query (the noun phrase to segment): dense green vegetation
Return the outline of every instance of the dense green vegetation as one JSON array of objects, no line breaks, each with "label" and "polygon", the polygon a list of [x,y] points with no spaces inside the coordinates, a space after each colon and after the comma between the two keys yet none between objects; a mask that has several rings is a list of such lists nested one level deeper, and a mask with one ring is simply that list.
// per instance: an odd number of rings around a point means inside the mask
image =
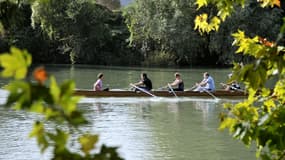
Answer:
[{"label": "dense green vegetation", "polygon": [[[39,3],[39,0],[31,3],[26,3],[22,1],[15,3],[11,1],[5,1],[1,2],[0,21],[3,27],[2,34],[0,41],[2,51],[7,51],[10,45],[28,49],[32,54],[35,63],[77,63],[103,65],[117,65],[121,64],[130,65],[138,62],[139,58],[129,46],[126,40],[129,36],[129,32],[124,24],[124,20],[120,11],[113,12],[103,6],[97,4],[92,1],[84,0],[78,1],[68,0],[60,1],[50,0]],[[128,55],[133,61],[125,58]]]},{"label": "dense green vegetation", "polygon": [[[233,61],[247,61],[251,59],[247,56],[235,55],[234,50],[231,46],[232,40],[231,34],[238,29],[241,29],[248,33],[257,34],[271,40],[275,39],[281,25],[282,10],[277,7],[271,9],[265,8],[261,8],[256,0],[251,0],[246,3],[244,9],[238,6],[233,7],[238,11],[220,25],[218,32],[212,32],[206,35],[201,36],[197,30],[193,30],[195,18],[201,11],[196,10],[195,0],[143,0],[145,1],[136,0],[130,5],[120,10],[120,2],[116,0],[99,0],[97,5],[94,0],[81,0],[77,1],[67,0],[60,1],[50,0],[45,0],[40,3],[37,1],[26,1],[0,0],[0,51],[8,51],[10,46],[15,46],[28,49],[32,55],[35,63],[73,63],[103,65],[160,65],[165,66],[174,65],[178,66],[209,65],[223,65],[232,64]],[[217,9],[213,6],[209,5],[201,10],[213,16],[217,13]]]},{"label": "dense green vegetation", "polygon": [[[238,29],[242,29],[253,34],[258,34],[269,39],[275,39],[281,24],[281,9],[277,8],[273,10],[265,9],[261,8],[256,1],[250,1],[246,4],[246,8],[242,11],[240,7],[236,7],[237,11],[220,26],[219,31],[200,36],[200,34],[195,30],[193,30],[195,17],[202,12],[196,10],[195,0],[149,0],[141,1],[137,0],[132,6],[129,6],[126,13],[127,23],[131,33],[131,42],[140,49],[142,49],[147,63],[158,63],[165,62],[169,64],[173,63],[179,65],[204,65],[227,64],[232,63],[232,61],[245,61],[249,59],[248,57],[234,55],[234,50],[231,46],[233,39],[230,34]],[[207,12],[211,16],[218,12],[217,11],[214,6],[209,5],[201,10]]]}]

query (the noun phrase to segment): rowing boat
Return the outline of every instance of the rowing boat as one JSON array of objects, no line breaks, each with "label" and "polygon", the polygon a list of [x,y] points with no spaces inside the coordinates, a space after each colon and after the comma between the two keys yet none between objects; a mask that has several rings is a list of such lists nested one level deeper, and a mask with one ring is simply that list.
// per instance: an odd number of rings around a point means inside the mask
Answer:
[{"label": "rowing boat", "polygon": [[[75,95],[89,97],[149,97],[152,96],[148,94],[143,92],[125,91],[98,91],[88,90],[78,89],[80,90],[75,90]],[[244,96],[248,95],[243,92],[238,91],[234,91],[216,90],[215,92],[211,92],[214,96],[219,97],[246,97]],[[179,97],[210,97],[212,96],[208,94],[210,93],[205,92],[185,91],[175,91],[176,95]],[[166,91],[151,91],[150,93],[158,97],[175,97],[175,96],[172,92]]]}]

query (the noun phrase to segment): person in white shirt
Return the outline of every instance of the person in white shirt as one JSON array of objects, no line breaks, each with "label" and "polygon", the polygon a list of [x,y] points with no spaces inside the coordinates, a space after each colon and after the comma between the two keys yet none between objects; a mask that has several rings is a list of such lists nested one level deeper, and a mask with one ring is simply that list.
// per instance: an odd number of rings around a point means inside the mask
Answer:
[{"label": "person in white shirt", "polygon": [[196,83],[196,86],[197,88],[193,90],[196,91],[202,92],[206,90],[209,91],[215,91],[215,84],[214,79],[210,76],[208,72],[205,72],[203,75],[204,79],[199,83]]}]

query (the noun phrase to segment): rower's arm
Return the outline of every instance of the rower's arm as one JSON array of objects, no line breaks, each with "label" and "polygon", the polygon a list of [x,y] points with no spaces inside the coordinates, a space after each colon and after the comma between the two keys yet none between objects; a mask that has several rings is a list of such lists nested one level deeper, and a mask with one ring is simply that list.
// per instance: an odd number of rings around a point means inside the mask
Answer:
[{"label": "rower's arm", "polygon": [[174,86],[177,86],[179,84],[179,80],[176,80],[171,83],[169,84],[173,87]]},{"label": "rower's arm", "polygon": [[207,80],[205,80],[201,81],[198,85],[200,86],[204,86],[209,82]]},{"label": "rower's arm", "polygon": [[97,80],[93,85],[93,89],[94,91],[98,90],[98,85],[99,81]]},{"label": "rower's arm", "polygon": [[136,86],[143,85],[143,82],[141,81],[139,82],[132,84]]}]

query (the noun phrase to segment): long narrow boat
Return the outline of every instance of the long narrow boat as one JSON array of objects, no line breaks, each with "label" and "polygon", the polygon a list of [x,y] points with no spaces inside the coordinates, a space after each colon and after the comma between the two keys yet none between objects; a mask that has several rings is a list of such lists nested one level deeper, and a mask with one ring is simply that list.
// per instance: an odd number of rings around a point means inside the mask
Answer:
[{"label": "long narrow boat", "polygon": [[[143,92],[125,91],[102,91],[84,90],[75,90],[75,95],[83,96],[88,97],[150,97],[152,96],[148,94]],[[214,95],[209,95],[211,94],[206,92],[182,91],[177,91],[175,92],[178,97],[209,97],[213,96],[220,97],[245,97],[247,94],[243,92],[237,91],[233,91],[235,92],[221,90],[217,90],[214,92],[210,92]],[[173,97],[175,96],[172,92],[166,91],[151,91],[150,93],[158,97]]]}]

